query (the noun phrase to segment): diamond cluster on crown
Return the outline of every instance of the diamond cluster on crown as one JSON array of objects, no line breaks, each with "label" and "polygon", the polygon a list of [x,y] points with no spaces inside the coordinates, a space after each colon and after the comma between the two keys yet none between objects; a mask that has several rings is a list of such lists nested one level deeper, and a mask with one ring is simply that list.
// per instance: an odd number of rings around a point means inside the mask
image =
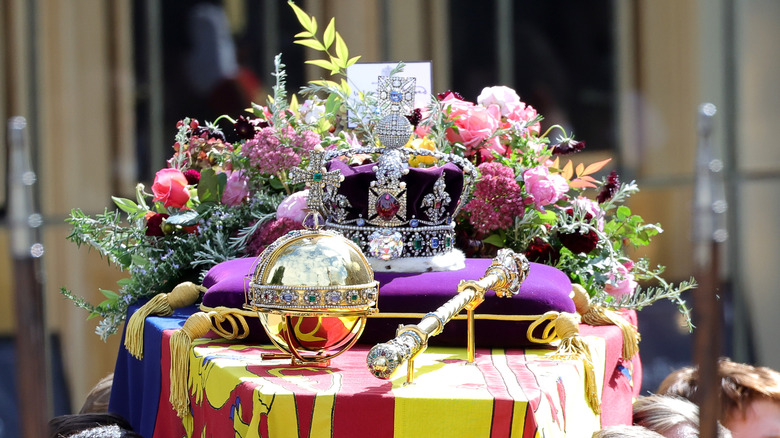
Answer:
[{"label": "diamond cluster on crown", "polygon": [[[379,76],[378,102],[381,118],[375,133],[381,144],[341,150],[313,151],[308,171],[293,169],[293,182],[306,182],[310,189],[308,204],[309,208],[320,212],[325,219],[325,227],[338,231],[354,242],[370,257],[386,260],[408,257],[429,257],[450,252],[454,244],[454,218],[460,209],[473,180],[474,168],[468,160],[454,154],[404,147],[414,130],[405,115],[413,110],[415,78]],[[420,204],[422,217],[408,214],[407,207],[407,187],[402,178],[409,173],[409,158],[415,156],[432,156],[441,162],[452,162],[463,170],[463,190],[458,200],[453,200],[447,191],[444,171],[435,182],[431,191],[424,195]],[[343,178],[334,171],[326,172],[325,163],[337,157],[350,157],[364,154],[377,154],[378,159],[372,170],[377,178],[367,188],[368,214],[349,219],[349,210],[352,206],[348,198],[336,192]],[[454,202],[458,202],[452,214],[448,214],[448,207]]]}]

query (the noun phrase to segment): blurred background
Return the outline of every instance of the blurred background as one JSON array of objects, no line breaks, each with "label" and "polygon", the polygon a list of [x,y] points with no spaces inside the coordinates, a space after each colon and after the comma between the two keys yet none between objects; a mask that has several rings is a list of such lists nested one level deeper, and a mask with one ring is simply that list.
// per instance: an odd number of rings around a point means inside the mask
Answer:
[{"label": "blurred background", "polygon": [[[693,209],[699,106],[707,101],[717,106],[712,133],[713,156],[724,165],[719,173],[728,207],[722,218],[729,235],[716,255],[717,268],[706,279],[711,290],[699,289],[685,297],[695,307],[696,294],[717,293],[724,313],[722,354],[737,360],[780,369],[780,347],[774,337],[780,304],[780,234],[777,229],[780,204],[780,147],[775,146],[773,130],[780,119],[780,26],[780,2],[773,0],[480,0],[307,0],[297,2],[323,26],[333,17],[352,54],[362,55],[361,61],[433,61],[433,91],[455,90],[473,102],[484,86],[508,85],[546,117],[542,125],[561,124],[589,146],[574,160],[592,162],[610,156],[623,181],[636,180],[642,190],[628,205],[648,222],[660,222],[665,230],[642,255],[667,268],[665,278],[677,282],[698,274],[691,231],[698,226]],[[59,293],[64,286],[94,303],[102,301],[101,288],[114,290],[123,275],[94,253],[66,241],[70,228],[64,221],[73,207],[94,215],[112,207],[111,195],[133,198],[136,182],[148,183],[172,152],[177,120],[187,116],[209,121],[224,113],[238,115],[252,102],[264,102],[272,81],[273,56],[281,52],[288,71],[288,92],[323,73],[303,63],[312,54],[291,42],[300,28],[291,9],[281,0],[166,1],[148,0],[0,0],[0,136],[4,150],[0,157],[0,334],[0,437],[17,435],[16,401],[17,387],[14,340],[21,331],[34,330],[18,311],[17,269],[10,249],[13,231],[8,218],[8,184],[7,121],[14,116],[25,116],[32,166],[38,177],[33,189],[43,221],[38,229],[45,251],[39,259],[44,327],[52,395],[43,402],[56,414],[77,412],[90,388],[113,369],[121,335],[102,341],[94,333],[95,323]],[[675,307],[662,302],[639,312],[645,389],[652,390],[669,371],[692,362],[693,336],[682,327]]]}]

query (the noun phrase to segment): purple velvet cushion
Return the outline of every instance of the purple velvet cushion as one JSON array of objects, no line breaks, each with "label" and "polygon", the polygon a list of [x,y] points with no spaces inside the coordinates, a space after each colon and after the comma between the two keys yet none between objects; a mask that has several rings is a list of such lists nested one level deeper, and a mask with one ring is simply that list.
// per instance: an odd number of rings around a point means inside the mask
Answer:
[{"label": "purple velvet cushion", "polygon": [[[426,313],[433,312],[457,294],[457,286],[460,280],[477,280],[483,276],[491,263],[492,259],[466,259],[466,268],[455,271],[412,273],[375,272],[375,277],[380,283],[378,307],[381,313]],[[522,284],[519,292],[511,298],[498,298],[493,291],[488,291],[483,302],[475,310],[475,314],[528,315],[541,315],[548,311],[575,312],[575,306],[569,295],[571,291],[571,282],[563,272],[553,267],[531,262],[528,276]],[[475,325],[475,338],[477,347],[518,347],[532,345],[525,334],[531,322],[521,321],[501,321],[479,319]],[[412,319],[372,318],[360,339],[360,343],[371,343],[386,342],[395,336],[395,331],[399,324],[417,324],[421,319],[417,317]],[[428,340],[431,345],[466,346],[467,322],[463,320],[451,320],[442,333]],[[534,334],[541,337],[541,329]]]},{"label": "purple velvet cushion", "polygon": [[[374,277],[380,282],[378,307],[381,313],[415,313],[422,314],[433,312],[457,293],[457,286],[460,280],[477,280],[483,276],[490,263],[491,259],[466,259],[466,268],[456,271],[408,273],[377,272]],[[557,268],[531,262],[529,274],[521,286],[519,293],[511,298],[497,298],[493,291],[486,292],[485,301],[476,308],[476,314],[540,315],[548,311],[576,312],[574,304],[569,296],[571,284],[567,276]],[[208,272],[202,283],[207,289],[202,302],[207,307],[224,306],[242,308],[245,301],[244,291],[254,270],[255,258],[242,258],[219,263]],[[477,347],[517,347],[533,345],[527,338],[526,332],[530,322],[485,320],[476,320],[475,333]],[[392,339],[399,324],[417,324],[420,317],[404,318],[371,318],[358,342],[370,345]],[[429,339],[430,345],[447,345],[466,346],[466,320],[454,320],[446,325],[443,333]],[[253,330],[262,333],[262,328]]]},{"label": "purple velvet cushion", "polygon": [[245,303],[245,287],[248,288],[250,278],[253,273],[256,260],[253,256],[248,258],[239,258],[220,263],[211,268],[207,273],[203,280],[202,285],[207,288],[202,301],[204,306],[211,307],[215,307],[222,306],[227,307],[242,308]]}]

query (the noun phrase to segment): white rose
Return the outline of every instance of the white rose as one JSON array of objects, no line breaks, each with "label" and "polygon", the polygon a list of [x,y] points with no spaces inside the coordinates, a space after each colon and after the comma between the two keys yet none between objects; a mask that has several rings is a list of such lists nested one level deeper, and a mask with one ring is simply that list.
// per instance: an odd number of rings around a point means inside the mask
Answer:
[{"label": "white rose", "polygon": [[498,105],[502,116],[506,116],[510,111],[507,107],[507,103],[516,103],[520,102],[520,98],[516,92],[511,88],[504,86],[495,86],[491,87],[485,87],[477,99],[478,104],[487,107],[490,105]]}]

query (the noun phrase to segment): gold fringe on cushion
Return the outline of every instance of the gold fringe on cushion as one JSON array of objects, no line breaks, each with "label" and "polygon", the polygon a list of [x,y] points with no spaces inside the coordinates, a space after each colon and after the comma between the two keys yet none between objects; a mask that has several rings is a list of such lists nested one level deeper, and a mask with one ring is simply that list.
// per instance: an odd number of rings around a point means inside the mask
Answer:
[{"label": "gold fringe on cushion", "polygon": [[623,340],[622,359],[629,360],[639,352],[639,344],[641,337],[636,326],[630,323],[617,312],[596,304],[590,303],[590,299],[588,294],[582,286],[578,284],[573,284],[572,297],[578,312],[581,316],[584,323],[595,326],[608,325],[615,325],[619,327],[623,335]]},{"label": "gold fringe on cushion", "polygon": [[585,379],[585,394],[589,405],[595,414],[601,413],[599,396],[593,362],[590,351],[587,345],[579,334],[579,319],[576,314],[560,313],[555,321],[555,329],[560,339],[560,344],[556,352],[549,358],[555,360],[582,360],[584,365]]},{"label": "gold fringe on cushion", "polygon": [[192,341],[206,335],[211,328],[211,318],[209,313],[197,312],[188,318],[182,328],[173,332],[169,340],[171,357],[170,380],[170,394],[169,401],[179,417],[184,418],[190,414],[189,407],[189,355]]},{"label": "gold fringe on cushion", "polygon": [[172,314],[174,309],[185,307],[194,304],[197,300],[201,292],[205,292],[206,288],[191,282],[183,282],[178,285],[169,293],[159,293],[142,306],[128,319],[126,328],[124,345],[127,351],[139,360],[143,358],[143,336],[146,317],[153,315],[162,316],[168,316]]}]

